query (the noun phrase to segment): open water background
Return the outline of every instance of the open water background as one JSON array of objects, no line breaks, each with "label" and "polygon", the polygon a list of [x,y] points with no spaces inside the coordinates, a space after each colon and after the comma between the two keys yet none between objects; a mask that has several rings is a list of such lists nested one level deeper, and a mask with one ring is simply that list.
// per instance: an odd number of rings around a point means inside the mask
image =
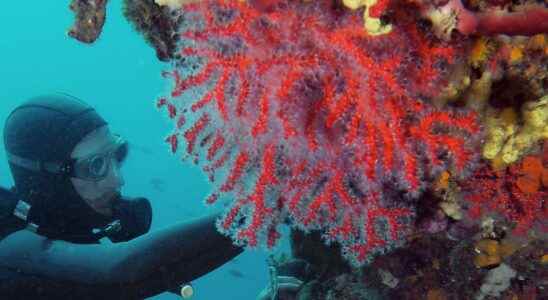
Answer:
[{"label": "open water background", "polygon": [[[168,88],[160,75],[162,70],[167,70],[169,66],[158,61],[154,52],[134,30],[122,15],[121,0],[109,1],[106,23],[101,37],[92,46],[82,44],[68,37],[66,33],[73,21],[73,15],[68,6],[69,0],[27,1],[3,1],[0,11],[0,123],[2,127],[6,118],[12,109],[27,98],[44,93],[60,91],[75,95],[92,105],[110,124],[112,130],[124,136],[132,145],[129,158],[124,166],[125,185],[124,194],[131,196],[144,196],[151,200],[154,213],[152,230],[212,212],[210,208],[205,207],[202,200],[208,194],[210,187],[206,178],[199,169],[188,162],[181,163],[179,157],[170,154],[167,145],[163,141],[172,128],[163,111],[159,112],[155,107],[155,99]],[[241,254],[236,260],[193,282],[196,300],[229,299],[253,299],[267,283],[266,254],[258,249]],[[5,157],[5,150],[0,145],[0,185],[11,186],[12,181]],[[166,293],[150,299],[162,300],[179,299],[175,295]]]}]

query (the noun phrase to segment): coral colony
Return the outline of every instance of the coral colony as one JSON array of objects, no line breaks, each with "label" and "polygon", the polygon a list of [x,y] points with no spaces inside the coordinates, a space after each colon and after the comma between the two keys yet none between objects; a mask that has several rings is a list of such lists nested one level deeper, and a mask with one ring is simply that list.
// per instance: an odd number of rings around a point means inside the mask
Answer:
[{"label": "coral colony", "polygon": [[[240,244],[274,246],[279,238],[280,225],[285,224],[305,230],[320,230],[327,243],[338,242],[347,261],[359,266],[402,243],[413,223],[417,198],[440,173],[469,174],[478,153],[479,128],[476,114],[463,107],[452,106],[437,107],[432,101],[448,83],[451,68],[463,60],[465,42],[448,42],[427,33],[412,12],[403,5],[392,7],[390,25],[379,35],[364,30],[364,16],[330,1],[213,1],[186,4],[180,9],[186,21],[180,29],[179,58],[174,62],[175,69],[164,74],[173,81],[171,94],[158,99],[158,107],[165,107],[176,125],[174,133],[166,139],[176,153],[182,138],[186,145],[184,152],[202,167],[216,187],[206,203],[225,202],[226,212],[218,224],[219,229]],[[390,5],[381,0],[381,8],[371,8],[370,15],[376,17]]]},{"label": "coral colony", "polygon": [[[213,191],[206,202],[225,209],[217,224],[220,231],[242,246],[277,246],[284,225],[290,227],[291,256],[273,254],[268,262],[272,281],[306,262],[303,286],[295,297],[299,299],[493,299],[547,299],[546,277],[548,224],[548,122],[548,8],[545,1],[522,0],[122,0],[123,14],[154,50],[159,60],[172,63],[170,70],[163,73],[170,87],[156,103],[175,126],[166,139],[172,152],[198,165],[211,180]],[[106,15],[106,0],[70,0],[76,20],[67,34],[83,43],[93,43],[101,33]]]}]

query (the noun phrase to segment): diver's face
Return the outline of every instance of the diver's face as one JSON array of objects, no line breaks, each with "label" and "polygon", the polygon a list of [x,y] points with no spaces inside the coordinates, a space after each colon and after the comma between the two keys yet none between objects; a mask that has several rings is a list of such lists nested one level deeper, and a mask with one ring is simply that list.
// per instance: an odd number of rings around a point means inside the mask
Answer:
[{"label": "diver's face", "polygon": [[101,214],[107,216],[111,216],[113,211],[113,205],[119,194],[122,186],[124,185],[124,180],[120,170],[121,165],[115,155],[108,155],[116,145],[117,137],[110,132],[106,125],[90,133],[81,141],[75,147],[71,155],[78,162],[97,155],[109,158],[108,166],[108,170],[102,179],[94,180],[71,177],[74,188],[90,207]]}]

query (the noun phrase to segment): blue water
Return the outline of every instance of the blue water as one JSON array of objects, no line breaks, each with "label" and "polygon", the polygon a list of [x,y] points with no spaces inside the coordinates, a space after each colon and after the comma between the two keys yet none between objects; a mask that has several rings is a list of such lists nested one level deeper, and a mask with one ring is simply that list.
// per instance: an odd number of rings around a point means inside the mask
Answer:
[{"label": "blue water", "polygon": [[[0,14],[0,121],[2,128],[6,117],[13,108],[26,99],[35,95],[55,91],[62,91],[75,95],[92,105],[110,124],[112,130],[124,136],[134,145],[124,169],[125,182],[124,193],[130,196],[144,196],[151,200],[154,213],[152,230],[194,217],[209,213],[211,209],[204,206],[202,200],[208,193],[210,187],[204,175],[188,162],[182,164],[179,157],[171,155],[163,139],[169,134],[172,124],[164,117],[165,113],[156,110],[154,99],[169,88],[159,74],[169,67],[157,60],[154,52],[123,18],[121,11],[121,1],[116,0],[109,3],[107,21],[100,39],[91,46],[82,44],[67,37],[66,32],[72,23],[74,17],[68,8],[69,0],[49,1],[4,1]],[[236,260],[193,282],[196,300],[227,299],[254,299],[267,282],[265,253],[257,249],[240,255]],[[12,184],[3,147],[0,147],[0,185],[7,186]],[[179,299],[174,295],[166,293],[150,299]],[[244,274],[243,278],[231,276],[230,271],[235,269]]]}]

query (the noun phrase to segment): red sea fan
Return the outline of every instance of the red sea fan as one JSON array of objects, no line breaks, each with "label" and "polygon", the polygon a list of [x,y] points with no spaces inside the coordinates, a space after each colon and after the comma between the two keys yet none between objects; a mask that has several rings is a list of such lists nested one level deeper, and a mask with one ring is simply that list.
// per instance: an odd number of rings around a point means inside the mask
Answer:
[{"label": "red sea fan", "polygon": [[[522,161],[502,170],[494,171],[487,164],[478,169],[470,179],[461,183],[464,194],[463,203],[466,207],[468,217],[474,222],[486,216],[493,216],[501,218],[514,225],[512,233],[521,236],[525,235],[532,229],[545,234],[548,230],[548,209],[544,201],[548,198],[548,191],[546,187],[546,182],[541,183],[540,172],[531,172],[527,166],[530,161],[536,162],[541,161],[537,156],[527,156]],[[542,169],[542,162],[537,163],[540,167],[535,169]]]},{"label": "red sea fan", "polygon": [[458,61],[461,51],[426,36],[418,26],[417,20],[403,9],[395,9],[392,33],[375,37],[365,34],[361,14],[337,6],[331,1],[277,1],[266,9],[239,1],[205,1],[183,6],[181,10],[185,23],[181,30],[180,59],[174,63],[176,69],[164,75],[175,82],[171,94],[159,100],[158,105],[167,108],[170,116],[176,123],[176,130],[168,139],[175,153],[181,136],[186,142],[186,151],[207,173],[218,188],[206,201],[212,203],[226,198],[227,210],[217,227],[239,243],[255,246],[262,240],[270,247],[277,243],[279,224],[286,223],[304,230],[323,230],[326,242],[340,242],[345,256],[356,265],[363,264],[375,254],[388,250],[401,242],[410,228],[413,215],[413,202],[426,185],[426,178],[449,168],[460,173],[469,167],[478,130],[474,114],[453,109],[439,110],[425,100],[442,89],[449,67]]}]

